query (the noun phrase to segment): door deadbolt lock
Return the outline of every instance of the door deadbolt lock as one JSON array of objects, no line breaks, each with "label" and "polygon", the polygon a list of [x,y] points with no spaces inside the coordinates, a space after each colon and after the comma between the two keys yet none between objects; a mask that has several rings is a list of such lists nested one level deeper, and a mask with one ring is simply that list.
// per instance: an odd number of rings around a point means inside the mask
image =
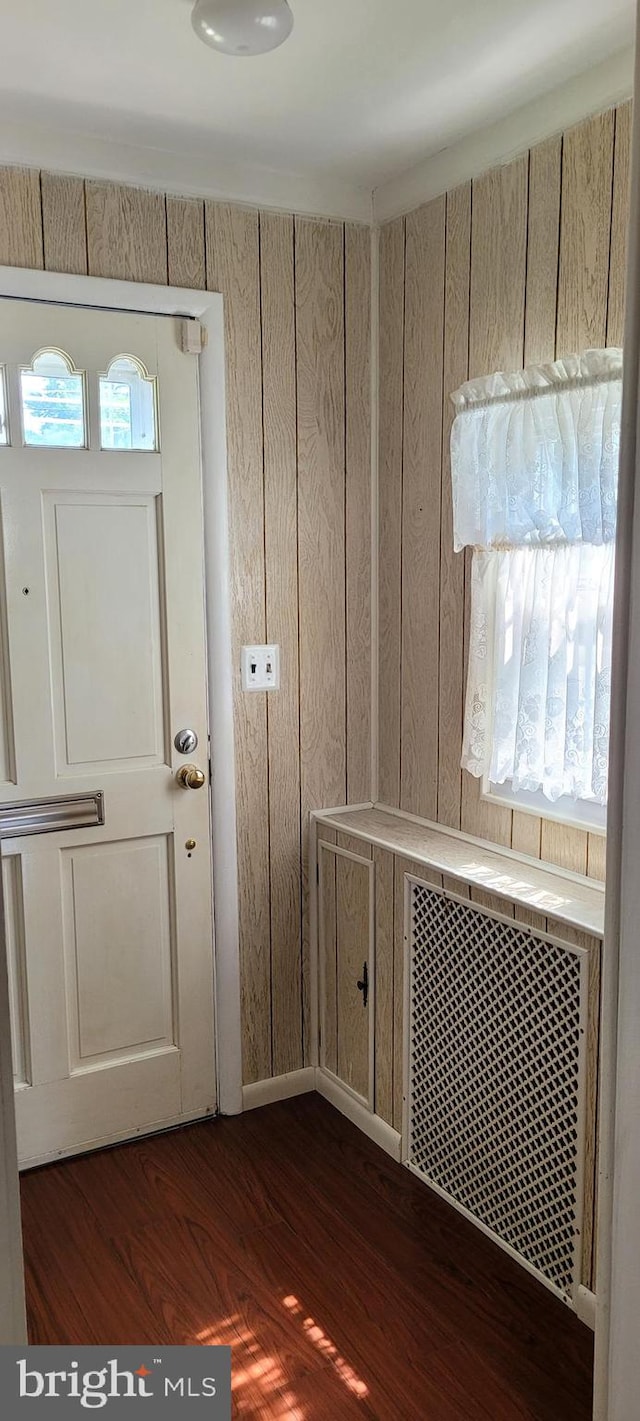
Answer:
[{"label": "door deadbolt lock", "polygon": [[177,733],[174,740],[174,744],[175,748],[180,754],[189,755],[193,754],[198,744],[198,737],[195,731],[189,728],[184,728]]},{"label": "door deadbolt lock", "polygon": [[205,785],[206,779],[204,772],[194,765],[187,764],[181,767],[176,774],[177,783],[183,788],[193,790],[202,788]]}]

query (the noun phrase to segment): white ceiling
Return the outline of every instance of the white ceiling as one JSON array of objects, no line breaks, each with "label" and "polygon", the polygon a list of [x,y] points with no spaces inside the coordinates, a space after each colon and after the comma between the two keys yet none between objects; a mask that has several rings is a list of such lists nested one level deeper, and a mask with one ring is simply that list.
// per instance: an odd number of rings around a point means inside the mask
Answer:
[{"label": "white ceiling", "polygon": [[504,117],[630,44],[633,34],[635,0],[443,0],[290,0],[296,18],[292,36],[280,50],[257,58],[238,59],[207,50],[191,32],[189,0],[0,0],[2,158],[11,160],[11,141],[21,130],[66,138],[71,149],[73,135],[119,148],[154,151],[153,172],[161,174],[161,154],[172,155],[171,178],[195,159],[219,171],[237,169],[306,181],[332,183],[369,191],[469,134]]}]

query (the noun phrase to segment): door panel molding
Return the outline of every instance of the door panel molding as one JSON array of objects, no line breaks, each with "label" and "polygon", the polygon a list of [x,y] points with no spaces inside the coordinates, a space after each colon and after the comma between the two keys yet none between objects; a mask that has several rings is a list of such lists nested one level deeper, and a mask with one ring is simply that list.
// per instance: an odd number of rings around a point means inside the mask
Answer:
[{"label": "door panel molding", "polygon": [[[106,495],[88,490],[82,493],[44,495],[45,552],[49,589],[49,611],[57,771],[62,778],[92,771],[99,774],[110,769],[165,763],[168,728],[164,725],[162,688],[166,677],[162,615],[162,561],[159,546],[156,495]],[[88,605],[81,595],[87,571],[99,576],[103,594]],[[108,633],[117,603],[121,602],[118,648],[110,646]],[[88,723],[86,712],[86,684],[90,678],[99,707]],[[117,675],[124,659],[127,669],[126,682]]]},{"label": "door panel molding", "polygon": [[4,920],[12,1030],[12,1055],[14,1082],[18,1086],[31,1084],[29,1016],[27,983],[23,888],[21,859],[17,854],[1,862],[2,876],[2,895],[4,906]]},{"label": "door panel molding", "polygon": [[68,849],[62,853],[64,933],[71,1074],[116,1061],[131,1061],[152,1051],[176,1046],[177,1007],[174,994],[176,946],[172,908],[173,887],[169,836],[158,836]]}]

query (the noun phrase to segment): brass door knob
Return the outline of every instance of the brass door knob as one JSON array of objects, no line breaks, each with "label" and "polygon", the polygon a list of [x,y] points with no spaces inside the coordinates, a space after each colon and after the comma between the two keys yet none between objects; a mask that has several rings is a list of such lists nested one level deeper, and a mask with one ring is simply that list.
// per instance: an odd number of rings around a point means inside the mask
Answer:
[{"label": "brass door knob", "polygon": [[176,774],[177,783],[183,788],[188,789],[200,789],[205,785],[206,776],[196,765],[188,764],[181,767]]}]

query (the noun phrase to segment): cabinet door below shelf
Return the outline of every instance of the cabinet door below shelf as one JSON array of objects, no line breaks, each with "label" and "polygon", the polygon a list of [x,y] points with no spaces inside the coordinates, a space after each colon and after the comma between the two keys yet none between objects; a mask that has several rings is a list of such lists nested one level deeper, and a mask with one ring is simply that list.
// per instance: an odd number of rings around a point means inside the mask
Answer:
[{"label": "cabinet door below shelf", "polygon": [[[326,843],[319,843],[319,865],[321,992],[321,1063],[370,1106],[372,1102],[371,1061],[370,1043],[373,999],[373,966],[371,949],[373,866],[372,861],[353,857]],[[369,991],[365,1004],[365,992],[357,985],[367,978]]]}]

